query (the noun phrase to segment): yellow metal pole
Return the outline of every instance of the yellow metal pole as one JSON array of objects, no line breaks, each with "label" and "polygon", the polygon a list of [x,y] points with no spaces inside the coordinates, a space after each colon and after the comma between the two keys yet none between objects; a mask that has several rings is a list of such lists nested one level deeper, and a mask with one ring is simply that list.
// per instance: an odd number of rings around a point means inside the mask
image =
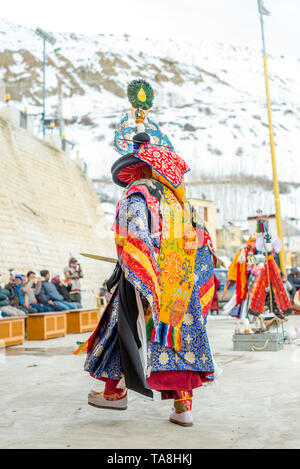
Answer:
[{"label": "yellow metal pole", "polygon": [[269,131],[272,164],[273,176],[273,184],[275,203],[275,208],[277,229],[277,233],[282,245],[281,249],[279,253],[280,265],[283,275],[286,275],[285,259],[284,244],[282,228],[281,213],[280,207],[279,190],[279,186],[278,182],[275,152],[274,138],[273,133],[272,120],[270,100],[269,89],[268,77],[267,66],[267,60],[266,55],[263,56],[264,64],[265,83],[266,89],[267,107],[268,111]]},{"label": "yellow metal pole", "polygon": [[265,44],[264,31],[263,14],[261,0],[258,0],[258,7],[260,15],[261,28],[263,51],[264,73],[265,79],[266,95],[268,115],[270,143],[273,175],[273,185],[275,204],[275,209],[277,229],[277,234],[281,241],[282,246],[279,253],[280,267],[283,275],[286,275],[284,243],[283,237],[281,215],[279,193],[279,187],[278,183],[275,150],[273,131],[270,98],[267,65],[266,49]]}]

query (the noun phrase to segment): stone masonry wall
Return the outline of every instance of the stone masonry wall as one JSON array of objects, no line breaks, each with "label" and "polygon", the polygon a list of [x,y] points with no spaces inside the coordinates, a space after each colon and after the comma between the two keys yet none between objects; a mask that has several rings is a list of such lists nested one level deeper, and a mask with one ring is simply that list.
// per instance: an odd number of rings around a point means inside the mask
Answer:
[{"label": "stone masonry wall", "polygon": [[14,273],[26,273],[31,269],[37,272],[44,268],[62,273],[71,255],[77,257],[82,266],[84,277],[82,281],[83,297],[90,303],[100,285],[113,269],[113,265],[79,256],[81,251],[115,257],[113,236],[92,184],[85,174],[67,154],[38,139],[28,132],[0,118],[0,284],[2,285],[8,280],[8,269],[15,268]]}]

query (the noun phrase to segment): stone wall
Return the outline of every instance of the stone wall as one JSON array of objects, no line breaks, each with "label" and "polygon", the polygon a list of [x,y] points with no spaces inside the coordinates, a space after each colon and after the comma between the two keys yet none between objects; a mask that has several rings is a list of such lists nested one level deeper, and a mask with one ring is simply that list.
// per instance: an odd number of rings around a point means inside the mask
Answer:
[{"label": "stone wall", "polygon": [[79,252],[86,252],[111,256],[115,256],[112,233],[92,184],[86,175],[75,162],[71,160],[67,154],[40,140],[27,131],[0,117],[0,285],[4,284],[8,278],[8,269],[15,268],[14,273],[25,273],[31,269],[37,272],[44,268],[62,273],[71,255],[76,256],[81,264],[84,274],[82,284],[85,300],[94,298],[96,290],[113,269],[113,265],[81,257]]}]

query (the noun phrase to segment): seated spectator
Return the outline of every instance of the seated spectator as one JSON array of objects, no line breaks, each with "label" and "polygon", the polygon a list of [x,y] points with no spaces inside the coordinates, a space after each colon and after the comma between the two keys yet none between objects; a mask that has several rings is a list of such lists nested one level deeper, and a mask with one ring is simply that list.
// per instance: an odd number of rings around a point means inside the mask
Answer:
[{"label": "seated spectator", "polygon": [[29,314],[37,312],[36,311],[28,305],[25,305],[24,293],[23,289],[24,281],[24,276],[22,275],[16,275],[13,280],[14,281],[9,283],[4,287],[9,291],[9,295],[10,305],[17,308],[17,309],[22,310],[25,314]]},{"label": "seated spectator", "polygon": [[53,305],[47,305],[39,304],[36,295],[39,295],[41,288],[41,279],[36,277],[35,272],[29,271],[27,274],[27,281],[24,286],[23,290],[25,294],[25,306],[28,306],[40,313],[53,311]]},{"label": "seated spectator", "polygon": [[60,275],[57,273],[53,273],[52,283],[53,283],[58,291],[63,297],[64,301],[65,301],[70,304],[76,309],[81,309],[82,307],[81,303],[76,302],[72,301],[72,300],[70,296],[71,285],[69,282],[68,286],[60,279]]},{"label": "seated spectator", "polygon": [[0,287],[0,310],[2,314],[3,317],[7,316],[10,317],[14,317],[25,316],[25,312],[20,309],[17,308],[10,305],[10,294],[9,290]]},{"label": "seated spectator", "polygon": [[0,287],[0,310],[3,307],[8,306],[10,305],[9,296],[9,291]]},{"label": "seated spectator", "polygon": [[294,305],[298,307],[300,307],[300,290],[298,290],[295,295],[294,298]]},{"label": "seated spectator", "polygon": [[39,305],[45,306],[48,308],[50,308],[50,311],[58,311],[58,307],[56,305],[52,300],[48,300],[48,297],[43,293],[42,288],[39,293],[35,295]]},{"label": "seated spectator", "polygon": [[40,273],[42,278],[44,279],[42,282],[41,293],[43,293],[47,299],[49,302],[49,300],[54,302],[57,308],[57,310],[62,311],[66,310],[75,309],[73,305],[67,302],[65,302],[63,297],[58,291],[55,285],[51,282],[49,282],[50,278],[50,274],[48,270],[42,270]]},{"label": "seated spectator", "polygon": [[297,291],[300,287],[300,276],[297,267],[292,267],[291,272],[288,276],[287,278],[292,287],[292,292],[291,292],[293,299]]},{"label": "seated spectator", "polygon": [[109,302],[112,295],[111,294],[108,290],[107,282],[106,279],[103,283],[102,287],[100,287],[100,291],[99,292],[100,296],[105,297],[106,301]]}]

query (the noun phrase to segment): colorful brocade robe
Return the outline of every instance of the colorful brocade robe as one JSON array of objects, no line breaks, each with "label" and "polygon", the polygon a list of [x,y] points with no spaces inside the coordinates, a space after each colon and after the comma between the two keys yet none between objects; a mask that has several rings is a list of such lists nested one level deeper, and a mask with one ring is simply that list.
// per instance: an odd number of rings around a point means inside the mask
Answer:
[{"label": "colorful brocade robe", "polygon": [[280,276],[280,272],[272,254],[269,253],[266,258],[265,263],[253,287],[250,304],[249,312],[254,315],[258,315],[263,313],[265,309],[266,299],[269,288],[269,281],[273,292],[276,305],[273,305],[273,313],[276,307],[285,315],[292,314],[293,310],[287,294]]},{"label": "colorful brocade robe", "polygon": [[[193,272],[193,282],[188,304],[181,325],[181,348],[177,350],[168,344],[161,343],[158,337],[153,338],[153,325],[156,319],[155,302],[153,287],[155,279],[149,275],[149,268],[159,270],[158,258],[161,245],[162,218],[160,210],[160,204],[163,193],[163,185],[156,180],[140,180],[131,185],[126,191],[118,206],[115,227],[116,235],[126,229],[128,232],[130,243],[117,243],[118,259],[126,278],[134,288],[144,310],[145,322],[145,333],[141,350],[146,379],[154,372],[167,371],[186,371],[203,372],[208,380],[213,379],[214,371],[213,359],[206,330],[207,315],[211,301],[210,296],[211,282],[214,272],[214,266],[211,242],[208,234],[203,226],[197,225],[198,234],[202,240],[195,254],[195,260]],[[93,348],[88,354],[85,365],[85,370],[89,372],[96,378],[104,378],[121,379],[123,375],[117,337],[114,331],[118,324],[119,295],[117,291],[109,305],[110,314],[105,315],[99,328],[93,336],[98,338],[93,341]],[[192,214],[196,225],[196,214]],[[154,312],[152,317],[152,306]]]},{"label": "colorful brocade robe", "polygon": [[[172,190],[157,180],[144,179],[136,182],[127,188],[118,206],[115,227],[115,238],[119,262],[128,278],[132,273],[137,281],[135,287],[148,300],[150,307],[146,318],[147,326],[147,335],[149,340],[180,350],[182,345],[181,328],[199,273],[196,268],[196,262],[202,248],[206,248],[211,254],[211,262],[202,267],[207,273],[199,284],[198,292],[203,318],[208,313],[214,293],[213,259],[214,253],[209,235],[203,224],[199,221],[195,212],[185,199],[185,204],[179,202]],[[148,218],[148,226],[143,226],[141,222],[128,216],[128,203],[133,194],[139,194],[145,201]],[[149,229],[153,240],[149,245],[147,238]]]}]

